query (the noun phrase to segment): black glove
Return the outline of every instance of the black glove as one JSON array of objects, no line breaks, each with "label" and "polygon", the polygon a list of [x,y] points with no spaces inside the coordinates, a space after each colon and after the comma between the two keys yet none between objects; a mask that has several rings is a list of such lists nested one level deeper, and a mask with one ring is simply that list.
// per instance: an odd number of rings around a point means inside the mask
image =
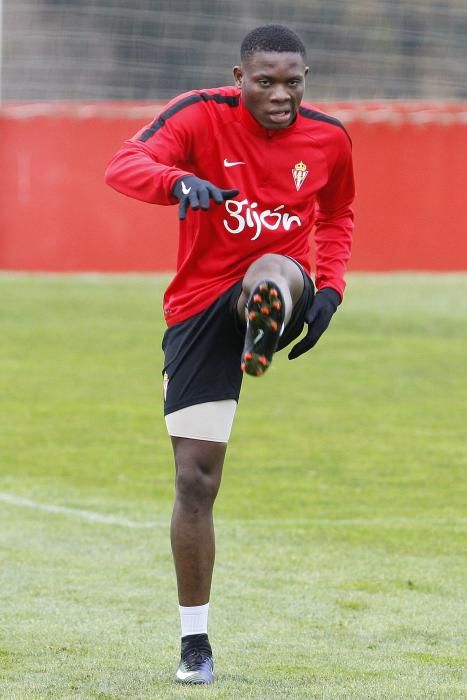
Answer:
[{"label": "black glove", "polygon": [[224,201],[232,198],[239,194],[239,190],[224,190],[220,189],[208,181],[199,178],[193,175],[186,175],[177,180],[172,190],[172,194],[179,199],[179,219],[184,221],[189,205],[194,210],[202,209],[203,210],[208,210],[210,205],[210,199],[213,199],[216,204],[220,204]]},{"label": "black glove", "polygon": [[305,337],[293,347],[288,356],[289,360],[295,359],[312,348],[317,342],[328,326],[341,300],[339,295],[333,288],[324,288],[316,294],[311,305],[305,315],[305,321],[308,325],[308,331]]}]

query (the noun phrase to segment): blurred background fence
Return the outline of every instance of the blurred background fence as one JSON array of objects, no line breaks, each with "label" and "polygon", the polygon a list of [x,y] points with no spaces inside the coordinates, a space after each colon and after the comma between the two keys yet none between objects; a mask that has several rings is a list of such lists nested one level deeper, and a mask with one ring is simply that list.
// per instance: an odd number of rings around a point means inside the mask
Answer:
[{"label": "blurred background fence", "polygon": [[0,268],[30,270],[168,270],[174,268],[178,226],[174,208],[150,206],[122,197],[103,185],[104,166],[122,142],[150,120],[164,101],[185,90],[232,83],[231,66],[238,62],[239,42],[251,28],[268,22],[285,23],[300,34],[307,46],[310,71],[305,99],[343,120],[353,139],[357,186],[355,246],[350,268],[358,270],[411,269],[438,270],[467,270],[467,218],[464,213],[467,148],[467,0],[323,0],[267,1],[259,0],[160,0],[0,0],[0,98]]},{"label": "blurred background fence", "polygon": [[39,0],[3,0],[3,99],[165,99],[188,89],[226,84],[231,81],[230,67],[238,61],[238,46],[245,33],[257,25],[271,22],[284,23],[299,33],[308,49],[311,72],[308,97],[316,99],[396,98],[409,99],[467,99],[467,0],[275,0]]}]

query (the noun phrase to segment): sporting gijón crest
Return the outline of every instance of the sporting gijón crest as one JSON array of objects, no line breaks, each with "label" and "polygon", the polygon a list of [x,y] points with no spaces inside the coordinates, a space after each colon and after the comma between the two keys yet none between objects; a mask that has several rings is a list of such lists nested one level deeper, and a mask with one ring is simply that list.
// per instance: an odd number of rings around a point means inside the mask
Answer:
[{"label": "sporting gij\u00f3n crest", "polygon": [[303,161],[299,161],[301,162],[297,162],[292,170],[292,174],[297,191],[299,191],[305,180],[309,172],[306,165]]}]

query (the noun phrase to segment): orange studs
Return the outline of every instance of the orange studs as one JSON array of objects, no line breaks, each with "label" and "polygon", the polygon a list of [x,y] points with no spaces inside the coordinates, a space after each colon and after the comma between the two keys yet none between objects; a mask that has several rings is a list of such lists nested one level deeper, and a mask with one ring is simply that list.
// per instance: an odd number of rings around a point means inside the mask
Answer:
[{"label": "orange studs", "polygon": [[272,302],[272,307],[276,309],[276,310],[280,310],[282,305],[280,301],[279,300],[275,300],[277,301]]},{"label": "orange studs", "polygon": [[250,320],[254,320],[255,319],[257,314],[256,313],[255,311],[251,311],[249,314],[249,318]]},{"label": "orange studs", "polygon": [[266,306],[262,306],[260,309],[261,313],[265,315],[269,315],[270,313],[270,309]]},{"label": "orange studs", "polygon": [[278,327],[277,321],[271,320],[270,326],[273,331],[277,331]]},{"label": "orange studs", "polygon": [[278,295],[278,290],[274,288],[271,288],[269,291],[270,296],[273,297],[277,297]]},{"label": "orange studs", "polygon": [[256,302],[261,302],[262,300],[262,296],[259,294],[255,294],[253,297],[253,301]]},{"label": "orange studs", "polygon": [[265,367],[269,366],[268,365],[268,361],[267,358],[263,355],[258,357],[258,362]]},{"label": "orange studs", "polygon": [[245,353],[244,358],[246,360],[251,360],[253,357],[252,353],[251,353],[247,352],[249,353]]},{"label": "orange studs", "polygon": [[259,290],[261,291],[265,291],[269,288],[268,287],[267,283],[263,283],[259,285]]},{"label": "orange studs", "polygon": [[241,371],[244,372],[245,372],[246,368],[246,366],[245,362],[242,362],[241,365]]}]

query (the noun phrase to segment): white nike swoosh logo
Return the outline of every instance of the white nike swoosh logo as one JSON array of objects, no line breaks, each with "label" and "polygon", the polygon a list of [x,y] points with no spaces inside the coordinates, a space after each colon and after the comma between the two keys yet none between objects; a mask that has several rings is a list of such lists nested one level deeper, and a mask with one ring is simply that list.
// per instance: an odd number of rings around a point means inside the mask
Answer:
[{"label": "white nike swoosh logo", "polygon": [[247,164],[246,163],[242,161],[236,162],[231,162],[226,159],[224,159],[224,166],[227,168],[243,164]]},{"label": "white nike swoosh logo", "polygon": [[178,669],[176,675],[178,679],[183,680],[184,680],[190,677],[196,677],[198,676],[198,672],[194,671],[185,672]]},{"label": "white nike swoosh logo", "polygon": [[188,189],[183,181],[182,180],[181,186],[182,184],[182,190],[183,194],[187,195],[191,191],[191,187],[188,187]]},{"label": "white nike swoosh logo", "polygon": [[257,335],[254,339],[254,344],[255,344],[261,340],[264,335],[264,331],[263,329],[259,329]]}]

